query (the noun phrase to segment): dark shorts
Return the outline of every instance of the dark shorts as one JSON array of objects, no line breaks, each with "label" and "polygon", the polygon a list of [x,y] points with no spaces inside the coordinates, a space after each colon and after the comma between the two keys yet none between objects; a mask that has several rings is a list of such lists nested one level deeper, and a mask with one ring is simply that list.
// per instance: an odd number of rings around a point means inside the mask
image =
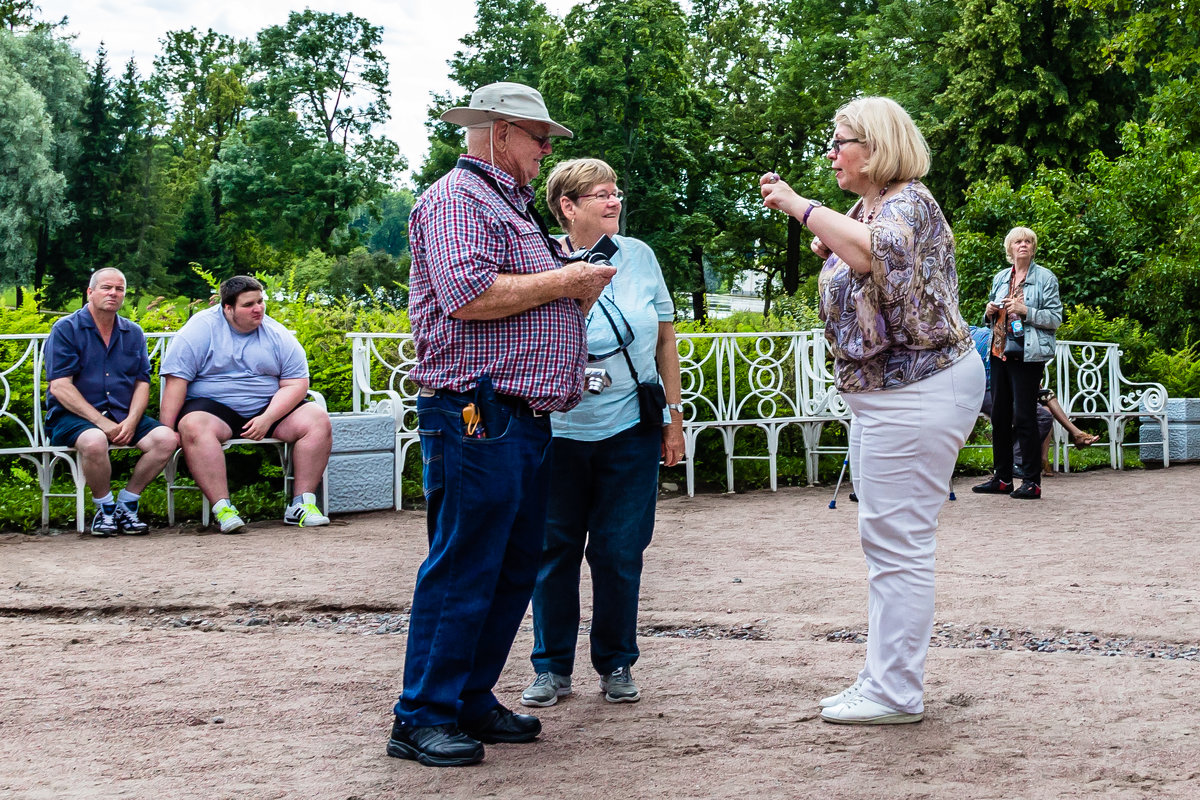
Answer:
[{"label": "dark shorts", "polygon": [[[205,412],[217,417],[229,425],[234,438],[241,438],[241,433],[245,426],[252,418],[262,414],[269,405],[269,401],[256,412],[248,417],[241,416],[237,412],[225,405],[209,398],[196,397],[186,400],[181,409],[176,424],[178,429],[178,421],[188,414],[195,411]],[[266,434],[268,438],[273,437],[276,429],[292,412],[311,400],[305,398],[270,426]]]},{"label": "dark shorts", "polygon": [[[89,429],[99,429],[96,425],[76,415],[60,410],[53,423],[47,422],[46,431],[51,445],[57,447],[73,447],[80,434]],[[135,444],[143,438],[155,428],[162,426],[159,421],[144,414],[136,427],[131,444]]]}]

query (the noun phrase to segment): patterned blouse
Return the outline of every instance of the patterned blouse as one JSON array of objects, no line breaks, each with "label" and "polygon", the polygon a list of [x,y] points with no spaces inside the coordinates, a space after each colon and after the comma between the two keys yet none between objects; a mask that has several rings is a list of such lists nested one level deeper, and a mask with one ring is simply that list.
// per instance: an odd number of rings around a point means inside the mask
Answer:
[{"label": "patterned blouse", "polygon": [[872,262],[870,274],[858,274],[833,254],[825,263],[819,277],[820,314],[835,361],[835,378],[838,391],[853,392],[894,389],[920,380],[948,367],[974,348],[969,330],[959,311],[954,236],[936,201],[923,184],[915,180],[885,202],[870,226]]}]

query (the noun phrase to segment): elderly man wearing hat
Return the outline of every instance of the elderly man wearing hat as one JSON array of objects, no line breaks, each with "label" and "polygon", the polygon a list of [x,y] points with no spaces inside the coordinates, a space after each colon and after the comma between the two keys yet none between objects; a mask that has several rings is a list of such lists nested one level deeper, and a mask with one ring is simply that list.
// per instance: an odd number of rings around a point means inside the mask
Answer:
[{"label": "elderly man wearing hat", "polygon": [[549,412],[571,409],[581,398],[586,342],[583,312],[611,280],[615,268],[578,261],[564,263],[533,204],[532,182],[551,149],[551,137],[573,134],[550,118],[540,92],[518,83],[494,83],[475,90],[468,107],[450,109],[441,119],[467,128],[467,154],[419,198],[410,217],[411,266],[410,313],[418,360],[409,377],[420,386],[417,398],[430,549],[418,572],[411,609],[403,685],[387,749],[389,755],[433,766],[459,766],[482,761],[485,743],[532,742],[542,730],[537,717],[510,712],[492,693],[530,600],[540,561],[547,494],[547,454],[551,436]]}]

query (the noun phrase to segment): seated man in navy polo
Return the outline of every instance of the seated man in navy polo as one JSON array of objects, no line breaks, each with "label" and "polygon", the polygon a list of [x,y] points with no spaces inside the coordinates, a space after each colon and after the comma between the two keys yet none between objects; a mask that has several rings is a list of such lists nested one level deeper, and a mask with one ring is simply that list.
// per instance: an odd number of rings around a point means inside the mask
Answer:
[{"label": "seated man in navy polo", "polygon": [[[117,314],[125,299],[126,281],[120,270],[105,268],[93,273],[87,291],[87,302],[81,309],[55,323],[46,344],[45,359],[49,391],[47,402],[46,431],[51,445],[77,448],[84,476],[97,509],[90,530],[94,536],[147,533],[148,526],[138,518],[138,505],[141,492],[161,471],[179,443],[175,432],[145,414],[149,399],[150,364],[142,328]],[[142,452],[124,489],[114,499],[111,487],[110,446],[135,446]]]},{"label": "seated man in navy polo", "polygon": [[265,314],[263,286],[251,276],[235,276],[220,284],[220,305],[195,314],[177,333],[164,356],[161,369],[166,381],[161,402],[161,421],[178,430],[190,473],[211,504],[222,534],[238,532],[245,523],[231,502],[222,444],[234,437],[256,440],[271,437],[292,443],[294,496],[284,513],[284,523],[302,526],[328,525],[329,519],[317,508],[315,493],[328,461],[333,440],[328,413],[316,404],[305,402],[309,387],[309,371],[305,351],[289,330]]}]

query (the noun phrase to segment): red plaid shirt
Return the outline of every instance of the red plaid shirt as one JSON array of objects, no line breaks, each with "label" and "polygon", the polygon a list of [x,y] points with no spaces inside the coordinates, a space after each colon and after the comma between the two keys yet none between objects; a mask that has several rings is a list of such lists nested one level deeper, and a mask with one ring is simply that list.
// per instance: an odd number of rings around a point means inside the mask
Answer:
[{"label": "red plaid shirt", "polygon": [[[561,411],[574,407],[580,400],[586,353],[584,318],[575,300],[562,298],[512,316],[491,320],[463,320],[450,316],[489,289],[498,273],[533,274],[559,268],[560,263],[550,254],[539,226],[519,214],[480,177],[462,169],[453,169],[421,195],[410,216],[411,271],[409,312],[417,351],[417,364],[408,377],[423,386],[462,392],[472,389],[480,375],[490,374],[496,391],[526,399],[533,409]],[[491,175],[517,208],[524,209],[535,197],[531,187],[517,187],[512,176],[480,160],[472,159]]]}]

